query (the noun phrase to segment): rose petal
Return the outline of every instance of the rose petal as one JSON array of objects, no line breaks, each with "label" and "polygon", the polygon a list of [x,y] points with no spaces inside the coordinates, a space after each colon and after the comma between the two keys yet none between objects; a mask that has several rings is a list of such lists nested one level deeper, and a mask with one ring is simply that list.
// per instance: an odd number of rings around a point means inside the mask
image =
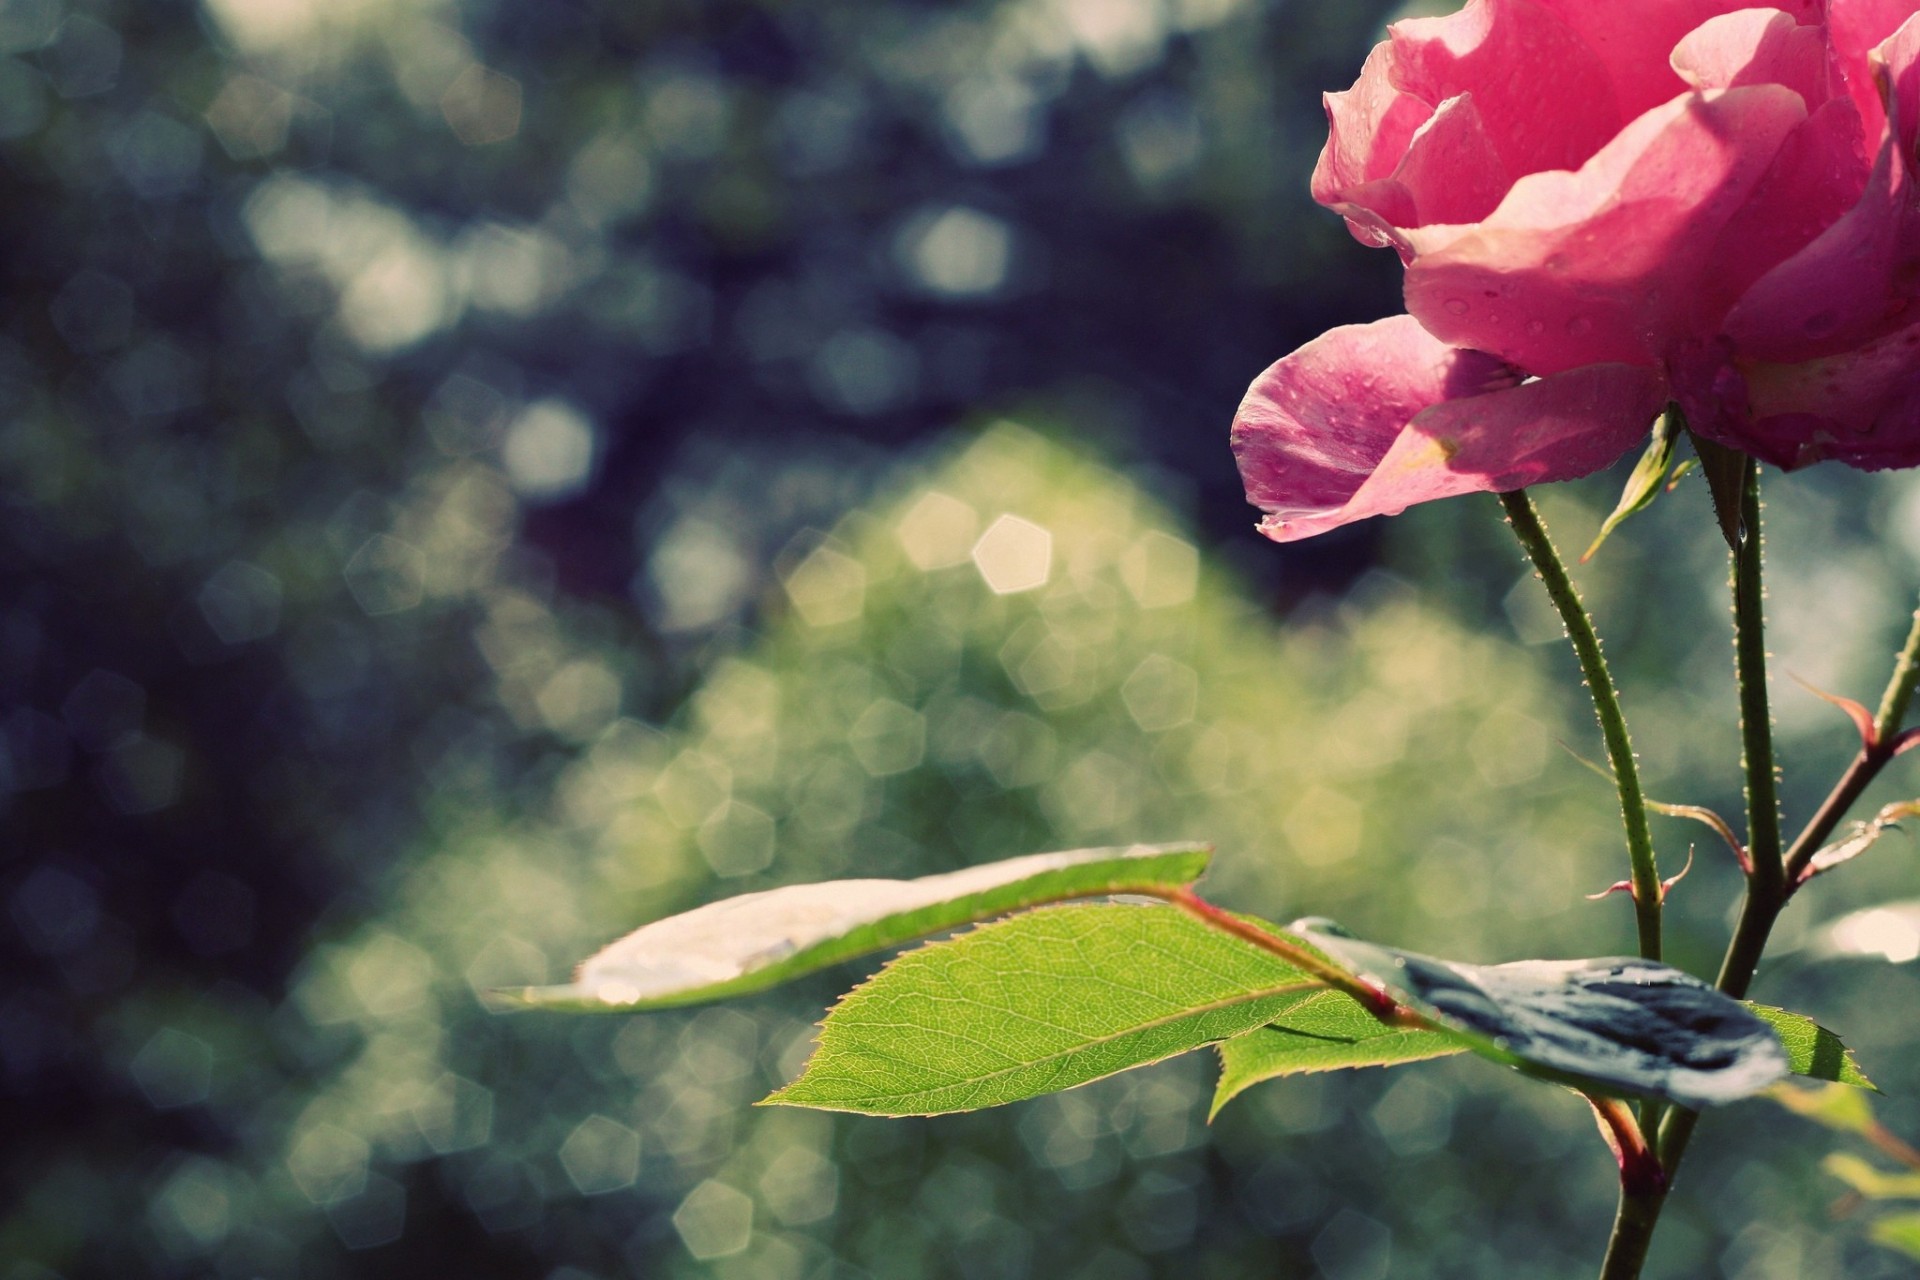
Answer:
[{"label": "rose petal", "polygon": [[1279,541],[1308,536],[1346,521],[1324,518],[1347,504],[1410,421],[1434,404],[1512,383],[1513,375],[1502,363],[1482,353],[1455,349],[1433,339],[1411,317],[1402,315],[1365,325],[1337,327],[1272,365],[1252,384],[1236,415],[1231,439],[1250,502],[1270,514],[1261,529]]},{"label": "rose petal", "polygon": [[1859,202],[1872,169],[1858,112],[1849,96],[1831,97],[1788,136],[1763,179],[1722,229],[1708,258],[1715,266],[1702,282],[1701,316],[1719,319],[1766,273],[1805,248]]},{"label": "rose petal", "polygon": [[1896,128],[1882,144],[1862,195],[1852,208],[1806,246],[1761,277],[1730,311],[1721,328],[1743,356],[1779,363],[1794,363],[1846,351],[1901,325],[1920,290],[1920,211],[1914,207],[1919,192],[1909,163],[1895,136],[1910,131],[1904,118],[1910,109],[1920,125],[1920,19],[1911,19],[1874,53],[1895,93]]},{"label": "rose petal", "polygon": [[1806,118],[1802,99],[1790,90],[1768,85],[1682,96],[1636,119],[1576,173],[1548,172],[1521,177],[1493,215],[1474,227],[1432,227],[1406,233],[1415,255],[1404,282],[1408,309],[1435,336],[1454,345],[1489,351],[1537,375],[1598,363],[1653,363],[1676,338],[1700,329],[1701,289],[1715,238],[1769,168],[1783,141]]},{"label": "rose petal", "polygon": [[1851,95],[1862,115],[1868,139],[1878,140],[1886,118],[1869,66],[1869,54],[1920,9],[1916,0],[1828,0],[1826,22],[1829,39]]},{"label": "rose petal", "polygon": [[[1511,175],[1578,166],[1595,153],[1623,124],[1605,68],[1565,23],[1530,0],[1471,0],[1462,11],[1446,16],[1403,20],[1389,28],[1395,85],[1431,104],[1439,104],[1460,94],[1471,94],[1488,137]],[[1560,110],[1543,98],[1542,87],[1551,85],[1552,101],[1569,105]]]},{"label": "rose petal", "polygon": [[1384,224],[1397,230],[1432,224],[1476,221],[1493,211],[1511,184],[1503,163],[1493,149],[1470,95],[1461,95],[1445,102],[1414,135],[1405,156],[1390,177],[1346,189],[1329,206],[1371,231]]},{"label": "rose petal", "polygon": [[[1440,404],[1417,415],[1341,511],[1321,517],[1314,531],[1370,516],[1398,514],[1412,504],[1475,492],[1505,492],[1535,484],[1578,478],[1604,468],[1642,440],[1667,397],[1664,383],[1652,369],[1617,364],[1589,366],[1503,390]],[[1262,531],[1281,540],[1307,535],[1290,526],[1278,534],[1262,525]]]},{"label": "rose petal", "polygon": [[[1713,17],[1750,7],[1739,0],[1539,0],[1542,5],[1558,14],[1588,45],[1608,71],[1623,118],[1628,120],[1685,92],[1687,87],[1669,65],[1669,54],[1685,35]],[[1820,20],[1821,0],[1781,0],[1772,7],[1786,11],[1800,24],[1816,24]]]},{"label": "rose petal", "polygon": [[1795,467],[1831,458],[1867,470],[1920,465],[1920,324],[1838,355],[1794,365],[1764,364],[1748,367],[1745,380],[1752,422],[1742,430],[1739,444],[1778,466]]},{"label": "rose petal", "polygon": [[1698,90],[1721,89],[1768,83],[1781,84],[1800,93],[1810,111],[1826,101],[1839,81],[1838,68],[1830,68],[1830,57],[1823,31],[1817,26],[1800,26],[1791,15],[1777,9],[1746,9],[1712,18],[1686,35],[1672,51],[1669,64],[1686,84]]},{"label": "rose petal", "polygon": [[[1370,54],[1355,85],[1347,91],[1323,95],[1330,132],[1311,179],[1313,199],[1348,216],[1350,230],[1361,242],[1377,246],[1388,243],[1379,226],[1383,222],[1390,227],[1402,210],[1392,203],[1387,210],[1373,210],[1364,189],[1390,178],[1400,164],[1415,133],[1432,115],[1434,106],[1396,88],[1390,77],[1395,54],[1391,44],[1382,42]],[[1373,198],[1391,201],[1404,198],[1403,193],[1375,192]],[[1361,211],[1375,212],[1375,218],[1355,217]]]}]

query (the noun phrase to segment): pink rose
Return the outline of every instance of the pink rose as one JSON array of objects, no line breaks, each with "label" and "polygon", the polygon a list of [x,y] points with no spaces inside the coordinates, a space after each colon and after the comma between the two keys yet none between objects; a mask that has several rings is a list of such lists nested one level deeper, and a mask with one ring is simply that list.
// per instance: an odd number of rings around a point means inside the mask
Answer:
[{"label": "pink rose", "polygon": [[1326,96],[1330,135],[1311,182],[1315,199],[1343,214],[1357,239],[1397,249],[1406,265],[1406,315],[1331,331],[1273,365],[1254,382],[1236,417],[1232,439],[1251,501],[1268,513],[1261,531],[1285,542],[1430,499],[1580,477],[1606,466],[1642,439],[1663,404],[1678,401],[1694,431],[1784,468],[1832,458],[1868,470],[1920,462],[1920,268],[1920,19],[1920,0],[1793,0],[1779,8],[1744,8],[1718,0],[1471,0],[1458,14],[1395,23],[1349,91]]}]

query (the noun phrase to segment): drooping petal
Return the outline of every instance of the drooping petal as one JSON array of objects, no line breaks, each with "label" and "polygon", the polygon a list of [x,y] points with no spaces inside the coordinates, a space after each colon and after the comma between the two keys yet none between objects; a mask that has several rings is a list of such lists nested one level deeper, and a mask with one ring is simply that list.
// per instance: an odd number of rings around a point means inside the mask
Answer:
[{"label": "drooping petal", "polygon": [[[1669,55],[1683,37],[1713,17],[1753,7],[1738,0],[1538,0],[1545,7],[1559,15],[1585,42],[1607,69],[1623,119],[1630,119],[1686,91],[1687,86],[1669,65]],[[1786,12],[1799,24],[1815,24],[1821,19],[1821,0],[1777,0],[1772,7]]]},{"label": "drooping petal", "polygon": [[1750,420],[1736,443],[1778,466],[1795,467],[1830,459],[1868,470],[1920,465],[1920,327],[1918,323],[1858,348],[1826,358],[1793,365],[1760,364],[1744,370]]},{"label": "drooping petal", "polygon": [[1832,68],[1826,39],[1820,27],[1799,25],[1790,14],[1775,9],[1746,9],[1712,18],[1684,36],[1670,55],[1671,68],[1689,86],[1697,90],[1722,89],[1774,82],[1800,93],[1810,112],[1830,98],[1838,80],[1837,68]]},{"label": "drooping petal", "polygon": [[1491,216],[1475,226],[1432,227],[1406,233],[1415,255],[1406,275],[1407,308],[1433,334],[1450,344],[1489,351],[1538,376],[1597,363],[1653,364],[1676,337],[1699,329],[1700,281],[1712,265],[1709,255],[1717,235],[1766,174],[1785,139],[1806,117],[1799,94],[1768,84],[1679,97],[1635,120],[1576,172],[1544,172],[1521,178]]},{"label": "drooping petal", "polygon": [[1261,530],[1280,541],[1301,537],[1369,516],[1398,514],[1412,504],[1477,492],[1505,492],[1535,484],[1573,479],[1601,470],[1644,439],[1667,394],[1663,380],[1652,369],[1603,363],[1477,396],[1443,402],[1415,416],[1346,505],[1337,511],[1276,529],[1265,523]]},{"label": "drooping petal", "polygon": [[1433,405],[1512,384],[1515,375],[1498,360],[1478,352],[1457,350],[1433,339],[1411,317],[1403,315],[1369,324],[1335,328],[1273,365],[1252,384],[1236,415],[1231,440],[1250,502],[1269,514],[1261,529],[1279,541],[1308,536],[1347,521],[1327,518],[1346,505],[1411,421]]},{"label": "drooping petal", "polygon": [[1507,171],[1516,176],[1541,170],[1576,167],[1592,156],[1623,123],[1605,67],[1565,23],[1532,0],[1471,0],[1461,11],[1447,16],[1404,20],[1389,28],[1395,85],[1435,106],[1460,94],[1471,94],[1484,129]]},{"label": "drooping petal", "polygon": [[1883,142],[1862,194],[1851,208],[1805,247],[1759,278],[1727,315],[1722,328],[1742,356],[1771,362],[1796,363],[1848,350],[1902,325],[1920,292],[1920,194],[1909,153],[1899,140],[1920,125],[1920,18],[1912,18],[1874,52],[1893,95],[1894,127]]}]

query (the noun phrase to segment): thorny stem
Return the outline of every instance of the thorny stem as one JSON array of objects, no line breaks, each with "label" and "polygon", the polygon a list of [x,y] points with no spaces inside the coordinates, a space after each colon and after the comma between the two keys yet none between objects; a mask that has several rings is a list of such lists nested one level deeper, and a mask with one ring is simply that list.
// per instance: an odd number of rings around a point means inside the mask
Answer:
[{"label": "thorny stem", "polygon": [[1661,958],[1661,884],[1636,763],[1624,714],[1591,619],[1527,492],[1523,489],[1499,495],[1509,521],[1559,613],[1580,664],[1604,738],[1617,787],[1631,865],[1632,894],[1635,904],[1640,954],[1653,961]]},{"label": "thorny stem", "polygon": [[[1747,816],[1747,847],[1752,864],[1749,898],[1782,899],[1785,880],[1767,678],[1767,659],[1764,634],[1759,472],[1756,460],[1745,460],[1741,499],[1742,527],[1733,558],[1731,591],[1733,596],[1736,681],[1739,694]],[[1738,980],[1743,992],[1746,980]],[[1764,945],[1764,930],[1758,940]]]},{"label": "thorny stem", "polygon": [[[1873,722],[1873,731],[1812,819],[1782,855],[1765,687],[1758,468],[1748,460],[1741,506],[1747,534],[1734,554],[1736,670],[1740,691],[1749,815],[1749,847],[1754,860],[1747,895],[1715,985],[1725,993],[1739,999],[1748,991],[1776,918],[1835,826],[1897,751],[1897,736],[1920,675],[1920,609],[1916,613]],[[1663,1189],[1637,1197],[1624,1188],[1601,1280],[1636,1280],[1667,1193]],[[1699,1113],[1675,1106],[1659,1127],[1655,1148],[1671,1184],[1699,1119]]]}]

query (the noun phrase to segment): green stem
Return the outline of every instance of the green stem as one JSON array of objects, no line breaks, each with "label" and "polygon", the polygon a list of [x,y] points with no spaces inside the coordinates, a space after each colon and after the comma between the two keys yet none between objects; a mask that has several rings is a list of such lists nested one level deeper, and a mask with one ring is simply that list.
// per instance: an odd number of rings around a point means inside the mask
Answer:
[{"label": "green stem", "polygon": [[1916,609],[1905,644],[1898,656],[1894,673],[1883,696],[1874,722],[1878,741],[1887,742],[1900,731],[1920,673],[1920,609]]},{"label": "green stem", "polygon": [[1590,692],[1617,785],[1631,866],[1631,879],[1641,956],[1655,960],[1661,959],[1661,884],[1640,781],[1624,714],[1591,619],[1527,492],[1519,490],[1499,495],[1509,521],[1559,613],[1571,641]]},{"label": "green stem", "polygon": [[[1752,882],[1718,978],[1717,988],[1739,999],[1748,990],[1775,920],[1812,857],[1857,798],[1892,757],[1892,746],[1920,677],[1920,610],[1916,610],[1914,620],[1885,690],[1874,722],[1874,741],[1865,744],[1784,858],[1784,884],[1776,896],[1763,895]],[[1668,1114],[1659,1132],[1656,1148],[1671,1179],[1683,1157],[1700,1115],[1677,1107]],[[1643,1229],[1650,1238],[1653,1220],[1648,1218]],[[1645,1216],[1644,1209],[1635,1212],[1636,1220]]]},{"label": "green stem", "polygon": [[1665,1190],[1632,1192],[1623,1187],[1599,1280],[1637,1280],[1646,1259],[1655,1225],[1666,1198]]},{"label": "green stem", "polygon": [[[1768,689],[1764,627],[1759,473],[1757,461],[1746,459],[1741,494],[1742,528],[1733,557],[1732,579],[1736,678],[1739,694],[1747,818],[1747,844],[1752,863],[1749,906],[1758,898],[1775,900],[1774,912],[1786,886]],[[1763,948],[1770,917],[1758,935],[1757,946]],[[1760,951],[1754,950],[1750,960],[1757,964]],[[1752,971],[1739,981],[1742,991]]]}]

